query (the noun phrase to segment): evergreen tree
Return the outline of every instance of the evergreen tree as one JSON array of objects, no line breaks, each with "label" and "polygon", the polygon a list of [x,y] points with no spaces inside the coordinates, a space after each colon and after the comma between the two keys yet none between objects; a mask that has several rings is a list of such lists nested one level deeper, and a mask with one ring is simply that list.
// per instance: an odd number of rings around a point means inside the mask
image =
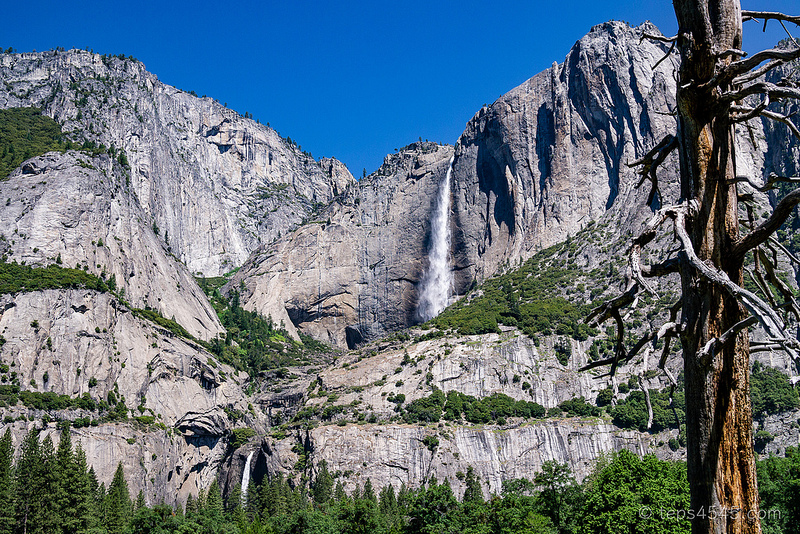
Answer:
[{"label": "evergreen tree", "polygon": [[[105,484],[101,483],[96,487],[95,496],[95,504],[100,524],[105,525],[108,514],[107,499],[106,500],[107,494]],[[98,481],[97,480],[92,467],[90,470],[90,475],[94,476],[94,482]]]},{"label": "evergreen tree", "polygon": [[60,519],[61,532],[68,534],[79,531],[81,524],[81,513],[79,502],[87,496],[80,494],[85,489],[83,479],[86,474],[79,465],[73,452],[70,433],[68,425],[63,425],[61,431],[59,443],[56,453],[55,488],[55,506],[56,512]]},{"label": "evergreen tree", "polygon": [[114,475],[112,482],[109,486],[105,501],[106,512],[105,517],[105,526],[110,534],[116,534],[124,532],[132,510],[130,494],[121,463],[119,463]]},{"label": "evergreen tree", "polygon": [[192,494],[189,494],[186,501],[185,506],[185,514],[187,517],[192,516],[197,512],[197,508],[195,499],[193,498]]},{"label": "evergreen tree", "polygon": [[333,496],[334,500],[338,502],[342,502],[347,499],[347,496],[343,485],[341,481],[336,484]]},{"label": "evergreen tree", "polygon": [[206,500],[205,512],[220,517],[223,515],[223,503],[219,485],[217,479],[215,478],[209,487]]},{"label": "evergreen tree", "polygon": [[79,444],[74,453],[76,478],[73,492],[78,496],[75,503],[78,531],[86,531],[99,526],[98,514],[99,508],[97,504],[97,497],[98,484],[93,469],[88,468],[85,452]]},{"label": "evergreen tree", "polygon": [[15,468],[15,485],[17,489],[15,513],[17,529],[21,534],[26,534],[33,531],[34,514],[39,504],[37,491],[39,482],[42,459],[38,438],[38,430],[32,428],[24,438],[21,448],[21,454]]},{"label": "evergreen tree", "polygon": [[462,501],[464,503],[483,503],[484,501],[482,489],[480,482],[475,474],[472,466],[470,465],[467,470],[465,481],[466,486]]},{"label": "evergreen tree", "polygon": [[319,464],[318,472],[313,484],[312,495],[314,502],[321,505],[327,503],[331,497],[334,484],[334,480],[327,468],[327,462],[323,459]]},{"label": "evergreen tree", "polygon": [[534,477],[534,484],[542,489],[539,495],[539,501],[546,515],[550,517],[557,528],[561,529],[565,521],[569,506],[567,506],[567,497],[571,490],[576,484],[568,464],[561,464],[554,460],[543,462],[542,471]]},{"label": "evergreen tree", "polygon": [[30,532],[37,533],[51,533],[60,531],[61,516],[57,501],[59,481],[59,471],[54,444],[52,439],[48,434],[40,445],[40,464],[38,468],[38,477],[35,483],[34,509],[32,510],[33,524]]},{"label": "evergreen tree", "polygon": [[240,518],[244,518],[244,507],[242,497],[241,486],[237,484],[230,493],[227,499],[225,509],[227,518],[234,523],[238,523]]},{"label": "evergreen tree", "polygon": [[135,512],[143,508],[147,507],[147,506],[144,495],[143,490],[140,489],[135,502],[133,506],[133,511]]},{"label": "evergreen tree", "polygon": [[14,512],[14,496],[13,459],[13,455],[12,440],[10,430],[7,428],[2,438],[0,438],[0,534],[10,534],[13,532],[15,523]]},{"label": "evergreen tree", "polygon": [[368,500],[374,503],[377,503],[377,498],[374,491],[371,481],[368,477],[365,483],[362,495],[362,499]]}]

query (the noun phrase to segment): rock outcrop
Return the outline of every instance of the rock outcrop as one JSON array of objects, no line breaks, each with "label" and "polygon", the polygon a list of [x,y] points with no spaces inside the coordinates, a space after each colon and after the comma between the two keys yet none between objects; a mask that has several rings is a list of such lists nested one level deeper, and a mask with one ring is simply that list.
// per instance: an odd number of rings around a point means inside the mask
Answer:
[{"label": "rock outcrop", "polygon": [[59,262],[65,267],[78,267],[114,283],[127,301],[135,308],[151,308],[176,321],[195,337],[207,340],[224,331],[216,314],[203,293],[185,267],[174,259],[167,246],[154,234],[146,214],[139,205],[134,191],[127,185],[128,171],[106,155],[94,158],[72,151],[64,154],[52,153],[28,161],[6,181],[0,182],[0,195],[5,199],[5,206],[0,212],[0,232],[7,245],[8,261],[42,266]]},{"label": "rock outcrop", "polygon": [[244,285],[242,300],[245,307],[312,336],[341,347],[354,346],[368,339],[386,334],[412,323],[418,299],[417,286],[426,265],[427,242],[430,234],[430,213],[439,182],[445,177],[453,148],[432,143],[415,143],[386,158],[380,169],[351,187],[328,207],[317,215],[317,219],[254,253],[228,284],[228,291],[238,291]]},{"label": "rock outcrop", "polygon": [[[561,241],[609,211],[616,213],[619,225],[628,226],[636,212],[643,210],[648,189],[635,190],[639,177],[636,169],[628,167],[668,134],[674,134],[675,84],[674,74],[678,59],[665,44],[641,38],[644,32],[658,34],[658,30],[648,23],[634,29],[621,22],[611,22],[595,27],[574,45],[563,63],[555,64],[480,110],[468,124],[457,145],[454,167],[454,214],[457,224],[456,259],[460,269],[456,287],[463,288],[474,278],[481,280],[495,273],[504,261],[529,258],[535,251]],[[663,168],[662,178],[666,182],[675,179],[677,162],[673,157]]]},{"label": "rock outcrop", "polygon": [[[266,419],[260,412],[250,411],[243,388],[247,377],[220,363],[193,342],[175,336],[169,331],[137,317],[111,294],[87,290],[48,290],[21,294],[13,298],[5,294],[0,301],[0,326],[5,340],[0,357],[27,391],[52,392],[75,398],[87,395],[98,402],[112,397],[125,403],[131,411],[128,422],[106,422],[73,430],[73,441],[81,444],[101,482],[109,484],[117,463],[121,462],[134,492],[140,489],[156,500],[183,501],[190,494],[208,486],[228,453],[228,437],[235,426],[248,426],[265,433]],[[46,423],[43,410],[18,406],[4,411],[14,422],[5,426],[11,429],[17,444],[33,426],[46,429],[41,436],[58,434],[57,422]],[[100,419],[97,412],[74,408],[57,414],[58,419]]]},{"label": "rock outcrop", "polygon": [[[468,123],[453,152],[451,227],[455,294],[464,294],[468,288],[548,246],[563,241],[596,219],[611,225],[610,241],[638,229],[660,203],[676,201],[678,163],[672,154],[660,168],[660,192],[648,206],[649,182],[640,187],[638,169],[629,166],[675,130],[675,74],[678,58],[665,43],[642,38],[644,33],[659,33],[650,22],[634,29],[619,21],[596,26],[574,45],[563,63],[555,64],[479,111]],[[376,218],[342,217],[346,205],[341,203],[320,218],[332,224],[300,229],[252,256],[237,278],[246,282],[248,306],[291,322],[313,336],[346,346],[414,323],[413,310],[427,243],[436,180],[441,180],[448,152],[441,151],[435,173],[422,179],[425,185],[412,191],[416,201],[388,193],[417,174],[419,163],[390,179],[391,169],[365,179],[344,197],[349,201],[360,197],[361,204],[348,209],[362,213],[377,209]],[[770,144],[765,143],[764,125],[757,121],[739,127],[737,172],[760,180],[772,170],[788,168],[775,162],[785,156],[786,129],[769,126]],[[369,280],[389,265],[404,265],[403,275],[387,273],[390,289],[376,296]],[[393,237],[387,241],[376,228],[365,229],[369,223],[387,228]],[[413,145],[400,154],[404,159],[420,148]],[[372,184],[379,184],[382,194],[367,194]],[[353,241],[333,236],[337,234],[362,236]],[[302,271],[302,275],[282,274],[278,284],[278,272]],[[344,260],[347,273],[335,273]],[[409,221],[402,226],[393,226],[392,221]],[[400,279],[403,291],[393,289]],[[360,258],[347,261],[345,253]],[[398,310],[387,316],[382,309]]]},{"label": "rock outcrop", "polygon": [[130,165],[130,181],[149,223],[155,223],[172,252],[193,272],[215,277],[242,264],[253,250],[301,224],[318,204],[326,204],[355,180],[335,159],[326,161],[324,170],[312,157],[268,127],[238,114],[210,98],[197,96],[162,83],[138,61],[76,50],[18,54],[0,54],[0,108],[35,106],[56,120],[73,141],[87,140],[123,150]]}]

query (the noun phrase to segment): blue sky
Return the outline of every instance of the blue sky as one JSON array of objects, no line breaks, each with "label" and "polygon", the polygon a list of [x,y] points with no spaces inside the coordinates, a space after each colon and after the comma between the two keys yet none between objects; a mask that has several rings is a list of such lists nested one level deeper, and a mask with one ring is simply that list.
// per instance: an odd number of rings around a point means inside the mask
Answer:
[{"label": "blue sky", "polygon": [[[26,51],[66,47],[89,48],[99,53],[134,55],[165,83],[213,97],[242,113],[247,111],[297,142],[316,157],[335,156],[347,164],[355,176],[377,169],[384,155],[419,138],[454,144],[467,122],[479,108],[565,56],[572,45],[594,25],[613,19],[636,25],[651,19],[666,35],[676,33],[671,1],[594,0],[461,2],[407,0],[403,2],[368,1],[334,2],[297,0],[223,3],[200,0],[192,2],[63,2],[28,0],[6,3],[0,26],[0,46]],[[776,23],[765,36],[753,23],[747,23],[745,48],[752,51],[784,35]],[[797,0],[744,1],[744,8],[800,12]]]}]

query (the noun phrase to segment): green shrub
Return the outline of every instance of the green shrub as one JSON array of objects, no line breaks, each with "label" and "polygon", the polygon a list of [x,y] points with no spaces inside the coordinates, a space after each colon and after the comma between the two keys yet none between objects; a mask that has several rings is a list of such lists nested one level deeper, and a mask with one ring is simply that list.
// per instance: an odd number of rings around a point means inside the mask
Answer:
[{"label": "green shrub", "polygon": [[417,399],[411,402],[406,406],[403,418],[407,423],[424,422],[439,422],[445,402],[445,396],[437,387],[432,394],[427,397]]},{"label": "green shrub", "polygon": [[248,427],[244,427],[240,428],[233,429],[229,438],[229,444],[232,449],[237,449],[246,443],[251,438],[256,435],[256,431]]},{"label": "green shrub", "polygon": [[67,145],[63,141],[61,128],[58,123],[49,117],[42,115],[40,110],[36,108],[10,108],[0,110],[0,180],[5,180],[11,172],[27,159],[52,151],[64,151]]},{"label": "green shrub", "polygon": [[759,362],[755,362],[752,367],[751,380],[751,399],[754,418],[762,418],[766,416],[785,412],[800,406],[797,390],[793,388],[787,376],[778,370],[770,367],[762,366]]},{"label": "green shrub", "polygon": [[600,410],[597,406],[587,403],[584,397],[580,396],[563,402],[559,404],[559,407],[570,416],[579,416],[583,417],[592,415],[593,416],[597,416],[600,414]]},{"label": "green shrub", "polygon": [[431,452],[435,451],[439,444],[439,440],[437,436],[433,435],[428,435],[423,438],[422,442]]},{"label": "green shrub", "polygon": [[[677,428],[685,421],[685,397],[682,391],[675,391],[673,398],[673,406],[670,405],[668,388],[660,391],[649,390],[653,415],[653,423],[650,431],[657,432],[667,428]],[[645,431],[647,426],[648,412],[644,392],[637,390],[631,392],[626,399],[620,402],[609,412],[613,419],[614,424],[622,428],[627,428]]]},{"label": "green shrub", "polygon": [[477,296],[461,300],[429,322],[442,330],[451,329],[465,335],[499,332],[499,324],[518,327],[527,335],[558,333],[582,341],[595,334],[595,330],[588,327],[583,321],[591,307],[585,304],[574,304],[560,294],[575,286],[576,278],[586,275],[575,267],[564,267],[563,263],[551,258],[558,252],[556,247],[552,247],[537,254],[515,271],[490,279],[480,286],[481,293]]},{"label": "green shrub", "polygon": [[[15,262],[10,263],[2,262],[0,266],[0,294],[13,294],[21,292],[37,291],[49,289],[89,289],[104,292],[108,290],[106,284],[99,278],[82,270],[69,268],[63,268],[54,264],[47,267],[35,267],[24,265],[20,265]],[[38,328],[38,321],[33,321],[37,325],[33,328]]]}]

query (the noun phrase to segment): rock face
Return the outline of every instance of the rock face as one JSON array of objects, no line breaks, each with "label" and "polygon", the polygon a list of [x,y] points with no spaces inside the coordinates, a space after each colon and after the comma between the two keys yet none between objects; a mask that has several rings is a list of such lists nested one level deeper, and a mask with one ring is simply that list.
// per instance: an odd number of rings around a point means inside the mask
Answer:
[{"label": "rock face", "polygon": [[[174,319],[196,338],[207,340],[224,331],[214,311],[186,267],[174,259],[165,243],[156,236],[128,181],[128,170],[107,155],[92,157],[71,151],[47,154],[27,161],[0,185],[0,193],[7,201],[0,213],[1,252],[11,261],[40,266],[59,262],[65,267],[78,267],[112,282],[127,304],[113,294],[87,290],[48,290],[0,296],[0,330],[4,334],[0,358],[9,370],[2,381],[17,381],[23,390],[55,393],[73,398],[89,395],[95,402],[108,400],[110,392],[138,416],[152,417],[151,422],[108,423],[74,430],[74,440],[81,444],[102,482],[109,483],[117,462],[122,462],[132,487],[156,499],[181,500],[209,484],[228,452],[227,437],[236,424],[227,413],[242,414],[240,423],[264,431],[266,418],[248,410],[242,386],[247,377],[216,361],[200,346],[137,316],[131,308],[150,308]],[[39,410],[18,407],[10,409],[12,419],[24,415],[28,421],[9,424],[17,443],[45,414]],[[97,413],[72,408],[56,418],[99,418]],[[43,435],[57,434],[56,423],[49,423]]]},{"label": "rock face", "polygon": [[[0,327],[6,340],[0,357],[17,375],[26,390],[64,394],[74,398],[86,394],[97,400],[106,400],[110,392],[132,410],[131,416],[152,416],[151,422],[105,423],[73,430],[73,441],[79,442],[102,482],[109,483],[118,462],[122,462],[134,493],[141,489],[157,503],[161,499],[171,502],[181,500],[207,486],[216,474],[227,453],[227,437],[236,424],[227,413],[240,414],[239,425],[246,425],[264,432],[266,420],[263,415],[248,410],[247,398],[242,388],[247,377],[216,361],[200,347],[136,316],[111,294],[85,290],[50,290],[20,294],[13,298],[5,294],[0,301]],[[45,427],[45,434],[58,434],[56,423],[42,424],[43,411],[18,407],[11,410],[15,417],[25,415],[28,421],[9,424],[17,444],[34,425]],[[99,417],[97,413],[74,409],[56,416],[67,419]]]},{"label": "rock face", "polygon": [[[587,343],[574,342],[573,356],[566,367],[558,362],[551,338],[541,339],[539,345],[513,328],[502,333],[479,336],[446,337],[428,341],[371,344],[341,358],[337,364],[297,378],[293,384],[282,384],[272,393],[268,384],[255,402],[273,418],[287,419],[301,410],[317,410],[322,424],[305,434],[290,435],[281,440],[266,438],[273,458],[281,459],[270,468],[288,472],[298,459],[297,450],[305,450],[310,464],[317,464],[324,459],[332,472],[353,473],[341,480],[349,490],[369,479],[376,488],[387,484],[417,486],[430,476],[448,480],[459,492],[464,489],[456,474],[472,465],[487,494],[500,491],[503,480],[522,477],[531,478],[541,470],[542,462],[553,459],[569,465],[579,479],[589,474],[601,454],[626,448],[640,454],[655,451],[663,458],[679,459],[682,452],[673,452],[663,445],[678,434],[674,429],[653,435],[619,429],[603,419],[558,417],[536,422],[513,419],[501,425],[491,423],[479,426],[447,421],[413,425],[395,421],[395,396],[403,395],[406,405],[429,394],[437,388],[444,392],[456,391],[482,398],[499,392],[518,400],[536,401],[548,408],[582,395],[592,403],[600,389],[608,387],[608,380],[599,380],[591,373],[576,373],[576,369],[588,362]],[[648,361],[622,366],[618,380],[623,383],[632,372],[639,372],[643,366],[655,367],[658,355],[653,354]],[[302,398],[295,406],[278,406],[277,401],[295,393]],[[646,380],[647,388],[660,389],[666,386],[664,378],[655,377]],[[680,362],[673,358],[668,364],[674,369]],[[438,446],[432,444],[428,436],[437,438]]]},{"label": "rock face", "polygon": [[270,128],[243,117],[210,98],[200,98],[162,83],[138,61],[75,51],[22,54],[0,54],[0,108],[36,106],[55,119],[76,142],[85,139],[124,150],[130,165],[130,183],[140,202],[148,224],[155,223],[172,252],[194,272],[215,276],[241,265],[254,249],[299,225],[319,203],[325,204],[354,181],[344,166],[334,160],[325,161],[325,170],[314,159]]},{"label": "rock face", "polygon": [[106,155],[94,158],[74,152],[64,154],[52,153],[28,161],[6,181],[0,182],[0,195],[7,201],[0,213],[0,232],[7,246],[9,259],[20,263],[46,265],[60,261],[63,266],[82,268],[107,280],[112,279],[129,303],[136,308],[152,308],[168,318],[173,318],[195,337],[207,340],[223,331],[216,314],[186,268],[173,259],[166,245],[154,235],[147,216],[138,203],[135,192],[127,184],[127,170]]},{"label": "rock face", "polygon": [[[456,236],[457,288],[463,288],[474,278],[481,280],[495,273],[503,261],[529,258],[538,249],[560,242],[606,212],[621,207],[624,212],[636,212],[638,206],[644,206],[647,192],[633,189],[639,180],[637,169],[626,167],[656,145],[666,135],[675,133],[675,119],[669,113],[674,110],[676,55],[670,55],[654,69],[654,65],[668,53],[665,44],[641,39],[643,32],[659,33],[649,22],[634,29],[621,22],[610,22],[596,27],[575,44],[563,63],[554,65],[477,112],[458,141],[454,166],[454,216],[458,230]],[[677,162],[673,159],[664,166],[663,180],[674,179]]]},{"label": "rock face", "polygon": [[430,234],[429,216],[439,183],[445,177],[453,148],[432,143],[417,143],[387,157],[380,170],[351,187],[328,207],[317,215],[317,219],[256,252],[230,281],[227,291],[238,290],[244,285],[243,306],[315,337],[341,347],[350,346],[404,327],[412,322],[418,299],[417,285],[425,268],[427,245]]},{"label": "rock face", "polygon": [[[451,221],[455,292],[462,295],[471,284],[494,274],[502,264],[530,257],[536,250],[560,241],[602,215],[613,212],[616,224],[627,225],[648,213],[644,200],[648,192],[634,189],[638,179],[635,169],[626,167],[674,130],[674,78],[677,56],[670,56],[655,69],[651,68],[668,52],[663,43],[641,42],[642,33],[659,31],[649,24],[633,29],[618,21],[597,26],[574,46],[564,62],[540,73],[476,114],[458,141],[454,152]],[[417,162],[396,175],[393,169],[359,183],[345,198],[361,197],[361,205],[332,210],[329,227],[302,228],[252,257],[238,274],[248,287],[248,306],[291,322],[310,334],[343,346],[351,331],[350,344],[414,322],[413,312],[426,246],[435,191],[451,153],[441,149],[436,173],[420,176]],[[406,288],[401,292],[390,288],[376,299],[369,280],[386,269],[388,281]],[[373,219],[342,215],[350,211],[362,212],[375,211]],[[338,235],[359,235],[357,248]],[[673,159],[663,178],[674,178],[676,163]],[[411,178],[421,181],[412,191],[407,184]],[[367,193],[374,184],[381,188],[378,194]],[[346,272],[336,272],[343,260],[348,267]],[[399,310],[388,316],[379,309]],[[303,275],[281,274],[294,269]],[[393,265],[404,266],[402,276]],[[407,149],[401,156],[415,158]],[[368,299],[359,298],[368,287]],[[334,261],[319,263],[320,256]]]}]

